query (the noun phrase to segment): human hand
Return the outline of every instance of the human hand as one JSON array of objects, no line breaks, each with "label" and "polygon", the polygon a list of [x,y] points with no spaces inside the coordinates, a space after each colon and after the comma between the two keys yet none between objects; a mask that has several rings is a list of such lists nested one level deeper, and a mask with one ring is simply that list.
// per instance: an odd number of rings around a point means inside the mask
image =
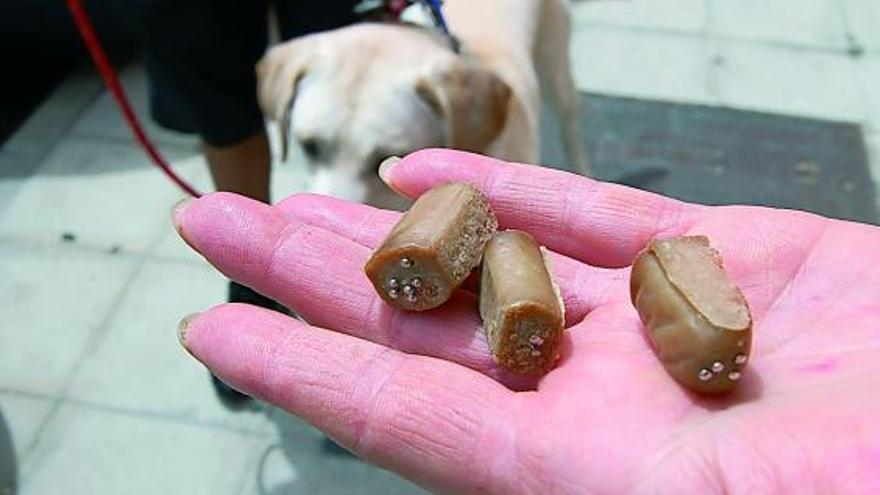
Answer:
[{"label": "human hand", "polygon": [[[219,306],[186,320],[181,338],[189,352],[230,385],[304,418],[362,457],[434,490],[458,493],[880,493],[880,229],[797,212],[755,207],[704,207],[539,167],[512,164],[465,153],[433,150],[412,154],[383,175],[397,191],[412,197],[441,182],[470,181],[486,193],[503,227],[525,230],[554,252],[553,266],[566,303],[567,329],[559,366],[537,382],[505,373],[493,362],[477,315],[475,294],[461,290],[446,306],[424,313],[402,313],[382,303],[363,273],[363,263],[399,217],[396,213],[313,195],[295,195],[273,207],[230,194],[210,195],[177,209],[174,222],[184,239],[226,275],[280,301],[312,325],[244,304]],[[663,369],[630,302],[628,265],[652,237],[706,234],[724,258],[726,270],[744,292],[755,321],[751,361],[735,393],[721,398],[702,398],[679,386]]]}]

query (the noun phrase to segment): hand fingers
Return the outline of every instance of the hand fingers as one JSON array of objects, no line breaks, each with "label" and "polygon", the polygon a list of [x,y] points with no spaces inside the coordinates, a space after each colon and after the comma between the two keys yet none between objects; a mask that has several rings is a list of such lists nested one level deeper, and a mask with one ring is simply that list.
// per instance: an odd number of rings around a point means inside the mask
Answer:
[{"label": "hand fingers", "polygon": [[[283,200],[277,207],[299,221],[335,232],[371,249],[375,249],[382,241],[400,217],[399,213],[319,195],[296,195]],[[625,285],[626,274],[619,270],[592,267],[571,258],[551,252],[551,262],[554,274],[560,286],[566,309],[566,318],[568,325],[579,322],[594,308],[606,301],[611,287]]]},{"label": "hand fingers", "polygon": [[374,250],[383,241],[395,223],[399,220],[401,213],[343,200],[327,196],[315,194],[296,194],[281,201],[275,206],[280,210],[304,222],[345,236],[357,243]]},{"label": "hand fingers", "polygon": [[395,165],[383,170],[383,178],[393,189],[409,197],[416,197],[427,189],[444,182],[463,181],[474,183],[488,196],[503,228],[516,228],[529,232],[550,249],[596,266],[621,267],[630,264],[641,249],[655,236],[682,234],[695,220],[700,207],[628,187],[600,182],[566,172],[535,166],[508,163],[474,154],[445,150],[426,150],[410,154]]},{"label": "hand fingers", "polygon": [[363,266],[370,253],[369,249],[342,236],[290,217],[274,207],[233,194],[218,193],[193,201],[176,214],[178,229],[186,241],[224,274],[291,308],[311,323],[373,341],[405,352],[440,357],[484,373],[515,389],[526,389],[535,387],[536,379],[510,373],[496,363],[492,357],[476,310],[477,304],[473,295],[460,293],[447,304],[436,310],[418,313],[401,312],[387,305],[378,297],[363,271]]},{"label": "hand fingers", "polygon": [[443,360],[405,354],[380,345],[308,325],[271,311],[240,304],[221,305],[189,320],[181,332],[183,345],[218,377],[243,392],[275,404],[317,426],[345,446],[366,459],[431,488],[459,494],[477,484],[497,485],[488,491],[499,491],[498,483],[504,482],[507,457],[494,454],[513,451],[514,434],[518,397],[484,376]]}]

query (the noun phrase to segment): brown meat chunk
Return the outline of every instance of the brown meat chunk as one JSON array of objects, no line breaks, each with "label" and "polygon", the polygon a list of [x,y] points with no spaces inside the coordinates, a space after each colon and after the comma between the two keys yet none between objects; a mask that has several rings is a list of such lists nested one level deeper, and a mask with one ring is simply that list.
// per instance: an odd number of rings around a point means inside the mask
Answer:
[{"label": "brown meat chunk", "polygon": [[434,188],[421,195],[395,226],[387,238],[366,263],[365,272],[379,294],[388,304],[404,310],[420,311],[437,307],[448,300],[455,289],[480,262],[485,245],[497,228],[497,221],[486,199],[478,189],[467,183],[449,183]]},{"label": "brown meat chunk", "polygon": [[524,232],[509,230],[496,233],[487,245],[482,268],[480,310],[490,347],[497,362],[512,371],[523,374],[540,375],[547,373],[554,365],[559,355],[564,326],[564,309],[558,288],[554,283],[546,258],[533,238]]},{"label": "brown meat chunk", "polygon": [[632,268],[630,285],[632,301],[649,334],[661,362],[668,372],[680,383],[697,392],[711,394],[729,392],[741,379],[743,370],[749,358],[752,329],[752,320],[746,300],[724,270],[720,256],[704,235],[653,241],[636,259]]}]

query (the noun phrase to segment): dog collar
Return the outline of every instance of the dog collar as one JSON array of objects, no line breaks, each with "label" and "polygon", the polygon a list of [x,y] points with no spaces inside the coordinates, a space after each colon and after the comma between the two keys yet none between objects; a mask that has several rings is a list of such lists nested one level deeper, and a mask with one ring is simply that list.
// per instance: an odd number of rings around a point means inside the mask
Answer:
[{"label": "dog collar", "polygon": [[355,13],[369,20],[399,23],[420,24],[405,18],[405,12],[412,7],[420,6],[423,13],[428,15],[433,28],[439,31],[447,40],[452,50],[456,53],[460,53],[460,42],[450,31],[442,10],[442,0],[361,0],[354,8]]}]

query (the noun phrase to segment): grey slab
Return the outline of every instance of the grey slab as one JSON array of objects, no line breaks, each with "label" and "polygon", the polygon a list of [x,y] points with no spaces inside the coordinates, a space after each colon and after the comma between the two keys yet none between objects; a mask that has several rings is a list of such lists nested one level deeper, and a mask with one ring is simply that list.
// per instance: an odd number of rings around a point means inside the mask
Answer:
[{"label": "grey slab", "polygon": [[206,263],[166,262],[148,261],[130,283],[125,297],[117,303],[117,311],[108,322],[105,337],[90,348],[89,353],[69,387],[68,396],[71,400],[123,410],[244,431],[265,432],[269,426],[259,408],[231,412],[223,407],[216,397],[206,369],[179,345],[176,332],[179,320],[190,313],[202,311],[226,301],[227,279]]},{"label": "grey slab", "polygon": [[[751,204],[800,209],[838,218],[879,223],[875,202],[876,191],[869,170],[865,146],[860,128],[856,125],[711,107],[621,98],[587,94],[582,99],[585,139],[595,175],[601,179],[625,183],[685,200],[708,204]],[[555,135],[556,123],[548,117],[545,121],[543,163],[566,169],[564,154]]]},{"label": "grey slab", "polygon": [[701,0],[631,0],[627,1],[583,1],[571,3],[572,17],[575,29],[588,29],[596,24],[643,30],[665,30],[701,34],[706,28],[706,2]]},{"label": "grey slab", "polygon": [[250,473],[240,495],[286,495],[290,494],[329,495],[343,494],[350,495],[371,495],[376,494],[389,495],[424,494],[424,490],[392,473],[364,462],[338,446],[313,427],[295,417],[276,409],[270,414],[276,430],[271,439],[260,445],[257,452],[257,463]]},{"label": "grey slab", "polygon": [[252,452],[262,440],[254,436],[128,414],[123,414],[74,405],[63,405],[45,428],[35,449],[21,465],[22,495],[36,495],[60,493],[71,495],[153,495],[157,494],[220,495],[237,493],[253,461]]},{"label": "grey slab", "polygon": [[865,105],[858,79],[858,60],[841,53],[820,52],[794,47],[767,46],[722,40],[717,43],[717,54],[713,73],[718,93],[718,103],[736,108],[816,118],[862,122],[866,117]]},{"label": "grey slab", "polygon": [[82,249],[66,244],[46,244],[5,240],[0,242],[0,302],[0,341],[2,345],[2,358],[0,362],[0,387],[55,397],[62,395],[79,360],[98,337],[106,316],[111,312],[125,284],[136,268],[136,258]]},{"label": "grey slab", "polygon": [[152,249],[148,255],[152,259],[169,261],[173,260],[194,265],[200,265],[206,263],[204,258],[185,243],[174,229],[169,216],[169,222],[165,225],[159,241]]},{"label": "grey slab", "polygon": [[706,40],[700,36],[682,36],[653,32],[633,31],[610,28],[603,26],[577,28],[573,33],[571,41],[572,71],[579,90],[646,98],[705,103],[714,101],[708,87],[709,57]]},{"label": "grey slab", "polygon": [[717,35],[763,42],[780,42],[822,48],[845,49],[848,45],[843,13],[837,0],[709,0],[709,23],[711,31]]},{"label": "grey slab", "polygon": [[[152,166],[139,149],[130,144],[68,137],[57,146],[34,175],[21,184],[15,195],[0,213],[0,233],[10,236],[54,242],[66,233],[74,234],[79,242],[108,249],[115,247],[126,251],[143,252],[160,233],[159,229],[167,223],[170,207],[184,194]],[[206,173],[200,161],[183,160],[196,151],[180,152],[169,151],[169,157],[181,160],[175,169],[189,181]]]}]

